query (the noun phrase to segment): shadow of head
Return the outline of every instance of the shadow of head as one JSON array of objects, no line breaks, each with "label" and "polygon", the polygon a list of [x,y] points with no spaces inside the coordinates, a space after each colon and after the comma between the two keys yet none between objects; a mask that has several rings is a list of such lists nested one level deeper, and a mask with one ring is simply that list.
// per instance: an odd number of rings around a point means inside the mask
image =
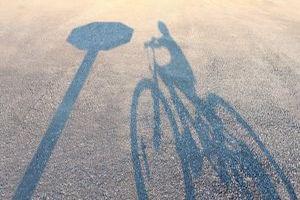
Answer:
[{"label": "shadow of head", "polygon": [[165,36],[170,36],[169,30],[168,29],[165,23],[161,21],[159,21],[158,24],[159,31]]}]

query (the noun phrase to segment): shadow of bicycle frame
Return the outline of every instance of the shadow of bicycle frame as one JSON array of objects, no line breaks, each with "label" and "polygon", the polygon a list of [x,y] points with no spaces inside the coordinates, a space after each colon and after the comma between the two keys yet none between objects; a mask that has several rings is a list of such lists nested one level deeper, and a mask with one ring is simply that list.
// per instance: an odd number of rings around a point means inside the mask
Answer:
[{"label": "shadow of bicycle frame", "polygon": [[[267,159],[275,173],[280,179],[291,199],[298,199],[291,183],[288,178],[249,124],[246,121],[227,101],[215,94],[210,93],[205,100],[200,98],[196,93],[194,87],[195,83],[193,73],[189,64],[180,48],[171,36],[167,28],[163,22],[159,22],[159,27],[162,37],[153,42],[152,47],[163,47],[168,49],[171,57],[170,63],[165,66],[161,67],[154,61],[153,79],[143,79],[138,82],[133,94],[130,115],[131,149],[137,194],[139,199],[148,199],[148,195],[145,183],[145,176],[150,177],[148,160],[145,150],[145,144],[138,135],[137,124],[139,99],[145,91],[151,91],[153,102],[153,143],[154,149],[159,149],[162,138],[160,125],[161,127],[160,106],[164,110],[172,130],[172,135],[174,139],[176,151],[179,157],[184,181],[185,199],[195,199],[195,190],[192,179],[200,177],[204,158],[208,161],[218,176],[220,181],[229,187],[235,184],[243,198],[249,199],[253,199],[254,195],[248,187],[244,177],[251,178],[259,192],[262,199],[278,199],[280,198],[275,185],[260,161],[248,145],[243,141],[235,138],[231,138],[236,144],[233,150],[226,145],[230,140],[224,126],[226,126],[216,111],[217,108],[223,108],[247,134],[255,143]],[[196,110],[194,119],[177,93],[178,90],[183,93]],[[167,88],[171,98],[170,102],[167,100],[165,95],[160,89],[157,82],[158,75]],[[191,134],[190,126],[193,127],[201,143],[202,149],[198,148]],[[184,128],[182,132],[179,129],[179,125],[175,118],[175,114],[172,110],[170,104],[174,104],[175,110],[179,117],[179,122]],[[145,166],[146,172],[143,171],[142,162]],[[139,151],[143,151],[141,157]]]}]

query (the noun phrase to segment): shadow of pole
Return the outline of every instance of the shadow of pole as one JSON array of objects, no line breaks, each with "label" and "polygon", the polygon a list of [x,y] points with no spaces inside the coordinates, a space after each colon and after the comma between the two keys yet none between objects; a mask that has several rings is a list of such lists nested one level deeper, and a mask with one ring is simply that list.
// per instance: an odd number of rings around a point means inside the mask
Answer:
[{"label": "shadow of pole", "polygon": [[117,22],[95,22],[77,28],[73,30],[68,38],[68,42],[69,42],[78,48],[83,50],[87,50],[87,53],[84,58],[62,101],[58,107],[41,141],[18,186],[14,195],[13,199],[31,199],[34,191],[40,179],[49,159],[56,144],[63,130],[78,96],[86,80],[99,51],[104,50],[108,50],[126,43],[130,41],[133,31],[134,30],[127,26]]},{"label": "shadow of pole", "polygon": [[91,67],[98,53],[89,51],[81,65],[64,97],[62,102],[59,106],[48,128],[39,145],[37,150],[32,159],[26,170],[24,175],[17,189],[15,194],[14,199],[30,199],[39,181],[53,150],[58,139],[66,123],[66,122],[78,95],[84,83],[84,81],[87,77]]}]

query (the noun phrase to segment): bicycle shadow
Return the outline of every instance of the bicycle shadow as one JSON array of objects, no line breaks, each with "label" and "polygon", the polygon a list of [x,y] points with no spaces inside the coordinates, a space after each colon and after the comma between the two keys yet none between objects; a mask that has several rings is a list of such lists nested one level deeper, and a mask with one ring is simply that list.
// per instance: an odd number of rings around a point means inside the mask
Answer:
[{"label": "bicycle shadow", "polygon": [[[150,177],[150,168],[147,157],[144,142],[140,145],[137,129],[137,114],[139,99],[142,95],[144,91],[150,90],[153,98],[153,108],[154,116],[153,135],[152,139],[154,148],[159,149],[162,138],[160,110],[161,105],[165,112],[169,121],[175,143],[176,152],[180,158],[181,169],[183,174],[185,195],[186,199],[195,199],[195,191],[193,180],[200,177],[203,170],[203,163],[205,159],[209,162],[219,178],[220,182],[226,185],[226,187],[237,186],[242,197],[248,199],[253,199],[255,194],[248,188],[248,184],[245,180],[246,177],[254,183],[262,199],[280,199],[276,186],[267,172],[259,158],[244,141],[235,137],[228,132],[225,127],[226,125],[217,113],[217,109],[221,108],[245,131],[247,136],[253,140],[263,154],[267,159],[273,170],[281,180],[291,200],[292,199],[298,199],[291,183],[288,178],[249,124],[244,119],[229,103],[217,95],[212,93],[208,94],[207,99],[202,99],[195,93],[195,79],[191,68],[187,60],[182,51],[170,34],[168,29],[163,22],[159,22],[158,27],[163,36],[156,39],[152,44],[153,49],[163,47],[169,51],[171,58],[169,63],[163,66],[159,66],[154,57],[154,78],[139,81],[132,97],[130,130],[131,132],[131,142],[132,160],[134,169],[137,194],[139,199],[148,199],[148,195],[144,176]],[[184,104],[177,91],[181,92],[196,109],[194,119]],[[159,88],[157,82],[159,77],[166,87],[171,97],[170,103],[164,94]],[[191,127],[194,129],[201,143],[201,148],[198,147],[195,140],[192,136]],[[172,110],[170,104],[174,105],[176,112],[179,117],[179,122],[176,121],[174,112]],[[180,131],[179,124],[183,126],[183,131]],[[146,172],[143,171],[142,163],[144,163]],[[138,153],[142,148],[142,156]]]}]

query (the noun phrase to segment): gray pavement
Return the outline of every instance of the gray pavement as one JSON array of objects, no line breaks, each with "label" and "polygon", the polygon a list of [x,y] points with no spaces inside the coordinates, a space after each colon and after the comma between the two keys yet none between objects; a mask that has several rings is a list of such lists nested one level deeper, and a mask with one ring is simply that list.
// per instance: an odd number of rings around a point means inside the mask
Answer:
[{"label": "gray pavement", "polygon": [[[79,26],[93,22],[114,21],[123,23],[133,28],[134,32],[130,42],[114,49],[104,52],[100,52],[92,66],[91,71],[75,103],[71,113],[33,193],[32,199],[136,199],[141,188],[136,175],[137,170],[132,158],[132,101],[135,89],[140,80],[153,77],[143,43],[154,37],[162,36],[156,24],[160,20],[166,24],[174,40],[181,49],[192,70],[195,81],[196,96],[207,100],[211,92],[225,100],[242,117],[262,143],[265,149],[260,148],[258,140],[248,137],[245,124],[235,121],[222,109],[217,111],[226,130],[245,143],[255,157],[241,153],[243,149],[232,149],[239,153],[237,157],[249,164],[258,159],[264,172],[263,181],[257,176],[262,174],[257,167],[239,168],[250,192],[256,200],[263,198],[262,191],[268,194],[275,194],[282,199],[291,199],[294,193],[298,198],[300,193],[300,14],[300,3],[296,0],[253,0],[237,1],[196,0],[154,1],[146,0],[141,3],[132,0],[118,1],[40,1],[36,0],[16,1],[1,0],[0,5],[0,170],[0,199],[12,199],[18,186],[74,76],[86,53],[69,44],[66,40],[72,30]],[[181,162],[186,160],[179,155],[178,145],[168,118],[167,111],[160,107],[162,137],[159,150],[155,150],[153,143],[153,100],[149,90],[140,96],[137,117],[138,156],[141,162],[141,170],[149,199],[184,199],[192,189],[187,187],[184,176],[184,169],[190,170],[195,199],[238,199],[244,197],[233,172],[229,170],[232,184],[227,185],[220,180],[220,176],[205,156],[198,176],[194,176],[191,167],[184,168]],[[156,51],[158,63],[167,64],[172,56],[166,49],[161,48]],[[194,117],[195,107],[181,92],[177,91],[187,108]],[[163,82],[159,79],[159,86],[171,105],[172,97]],[[192,135],[199,149],[204,148],[197,136],[197,131],[192,130]],[[148,164],[143,160],[142,138]],[[267,150],[274,159],[273,165],[271,160],[263,150]],[[180,125],[180,114],[174,115],[175,119]],[[170,109],[176,114],[176,104]],[[180,132],[184,131],[184,126],[179,126]],[[146,166],[150,169],[148,178]],[[264,182],[261,186],[255,182]]]}]

